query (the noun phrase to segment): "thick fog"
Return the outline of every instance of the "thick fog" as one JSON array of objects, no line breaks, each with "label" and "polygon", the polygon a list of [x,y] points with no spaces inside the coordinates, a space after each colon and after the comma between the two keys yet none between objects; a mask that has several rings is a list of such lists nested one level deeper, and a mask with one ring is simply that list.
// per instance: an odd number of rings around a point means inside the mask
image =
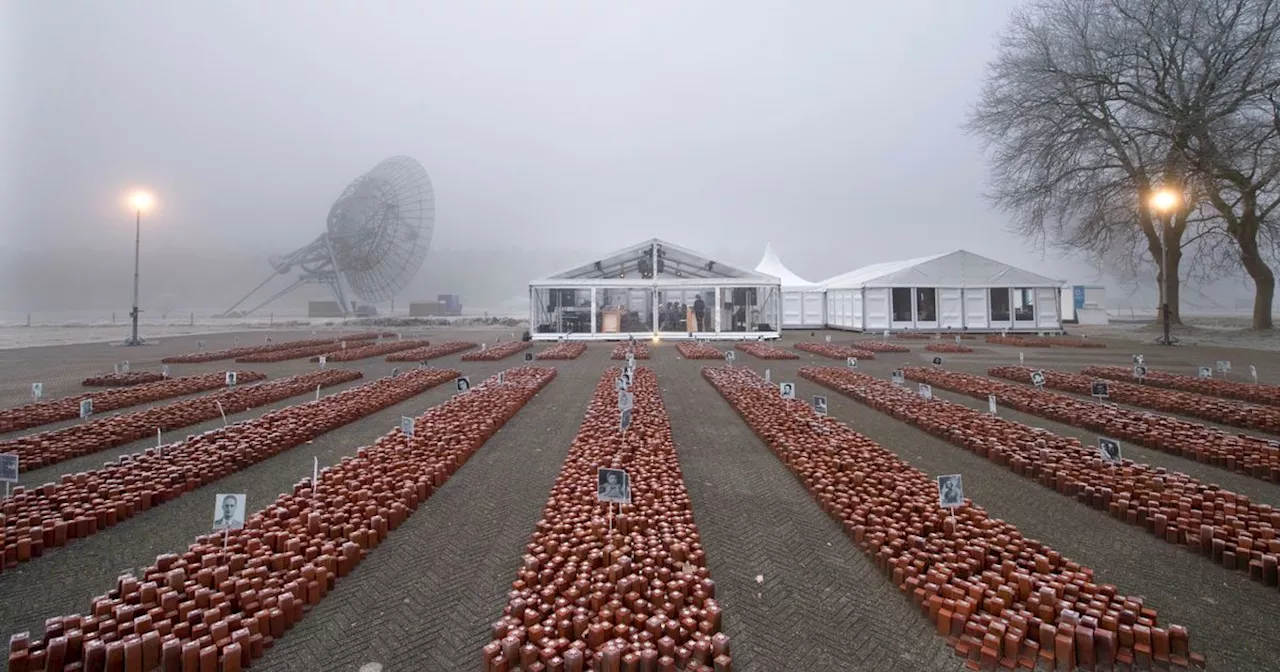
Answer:
[{"label": "thick fog", "polygon": [[[656,236],[740,266],[754,266],[768,241],[796,273],[816,281],[865,264],[966,249],[1076,283],[1097,280],[1087,264],[1046,253],[1006,234],[1007,219],[981,198],[986,173],[978,145],[960,130],[1013,1],[962,3],[918,0],[884,3],[635,2],[165,2],[115,0],[108,2],[15,2],[7,4],[3,196],[5,206],[0,310],[122,309],[130,305],[134,220],[123,199],[137,185],[153,190],[158,206],[142,218],[142,305],[197,310],[224,308],[270,273],[266,254],[292,250],[321,235],[330,204],[351,180],[392,154],[411,155],[423,164],[435,185],[436,223],[428,259],[400,301],[456,292],[471,306],[494,306],[526,296],[528,279],[589,261],[594,255]],[[314,291],[284,300],[283,308],[299,309]]]}]

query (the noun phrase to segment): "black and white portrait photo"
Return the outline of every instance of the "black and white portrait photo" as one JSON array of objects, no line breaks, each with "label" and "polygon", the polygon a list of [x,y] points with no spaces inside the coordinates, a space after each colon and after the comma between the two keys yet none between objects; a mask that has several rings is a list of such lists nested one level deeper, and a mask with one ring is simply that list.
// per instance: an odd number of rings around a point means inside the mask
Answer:
[{"label": "black and white portrait photo", "polygon": [[19,456],[16,454],[0,454],[0,482],[14,483],[18,482],[19,464]]},{"label": "black and white portrait photo", "polygon": [[530,352],[526,352],[524,356],[524,361],[526,362],[530,362],[534,360],[534,355]]},{"label": "black and white portrait photo", "polygon": [[225,494],[221,493],[216,495],[213,529],[219,531],[234,529],[240,529],[244,528],[246,501],[246,494]]},{"label": "black and white portrait photo", "polygon": [[1091,384],[1091,395],[1098,398],[1107,398],[1109,395],[1108,383],[1104,381],[1093,381]]},{"label": "black and white portrait photo", "polygon": [[813,407],[816,413],[823,416],[827,415],[827,400],[826,396],[816,395],[813,398]]},{"label": "black and white portrait photo", "polygon": [[1044,387],[1046,380],[1045,374],[1041,371],[1038,370],[1031,373],[1031,381],[1034,386],[1039,387]]},{"label": "black and white portrait photo", "polygon": [[633,412],[631,408],[620,409],[620,431],[625,432],[631,424]]},{"label": "black and white portrait photo", "polygon": [[943,362],[942,358],[940,356],[937,356],[933,357],[932,363],[936,366],[941,366]]},{"label": "black and white portrait photo", "polygon": [[462,393],[467,392],[470,388],[470,382],[468,377],[463,376],[455,379],[455,385],[457,393]]},{"label": "black and white portrait photo", "polygon": [[1098,438],[1098,447],[1100,455],[1104,461],[1118,463],[1122,460],[1120,443],[1115,440],[1103,437]]},{"label": "black and white portrait photo", "polygon": [[1133,377],[1140,380],[1145,378],[1147,374],[1148,370],[1146,366],[1141,364],[1133,366]]},{"label": "black and white portrait photo", "polygon": [[944,475],[937,477],[937,484],[939,495],[939,500],[941,508],[954,508],[962,505],[964,496],[963,491],[962,479],[960,474],[953,474],[951,475]]},{"label": "black and white portrait photo", "polygon": [[619,469],[599,468],[598,473],[598,480],[597,497],[599,501],[629,504],[631,500],[629,477],[626,471]]},{"label": "black and white portrait photo", "polygon": [[784,382],[779,385],[781,397],[785,399],[794,399],[795,397],[794,383]]}]

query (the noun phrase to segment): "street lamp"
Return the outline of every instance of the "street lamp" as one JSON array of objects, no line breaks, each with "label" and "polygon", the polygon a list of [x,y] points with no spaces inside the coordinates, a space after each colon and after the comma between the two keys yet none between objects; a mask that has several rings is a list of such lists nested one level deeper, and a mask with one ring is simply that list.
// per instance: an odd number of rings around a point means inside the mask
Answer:
[{"label": "street lamp", "polygon": [[140,246],[140,221],[143,210],[149,209],[153,204],[154,200],[151,194],[145,191],[138,190],[131,195],[129,201],[136,213],[135,226],[135,267],[133,291],[133,305],[130,313],[132,329],[131,336],[124,344],[131,346],[143,345],[143,340],[138,336],[139,298],[139,268]]},{"label": "street lamp", "polygon": [[1168,266],[1169,252],[1169,242],[1168,238],[1172,225],[1172,218],[1181,201],[1180,195],[1175,191],[1167,189],[1161,189],[1152,195],[1150,201],[1151,208],[1161,217],[1162,229],[1160,237],[1162,254],[1161,273],[1161,309],[1163,321],[1163,336],[1158,342],[1163,345],[1173,345],[1173,340],[1171,336],[1171,313],[1169,301],[1169,270]]}]

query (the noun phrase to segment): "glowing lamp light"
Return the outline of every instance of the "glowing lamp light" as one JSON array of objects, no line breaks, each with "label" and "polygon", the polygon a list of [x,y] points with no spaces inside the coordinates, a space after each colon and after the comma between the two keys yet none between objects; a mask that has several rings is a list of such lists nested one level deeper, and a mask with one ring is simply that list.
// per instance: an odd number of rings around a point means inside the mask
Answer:
[{"label": "glowing lamp light", "polygon": [[1152,207],[1161,212],[1168,212],[1177,206],[1180,200],[1179,196],[1176,192],[1166,189],[1161,189],[1151,196],[1150,202]]},{"label": "glowing lamp light", "polygon": [[140,190],[131,194],[129,198],[130,205],[134,210],[143,211],[150,209],[154,203],[154,197],[148,192]]}]

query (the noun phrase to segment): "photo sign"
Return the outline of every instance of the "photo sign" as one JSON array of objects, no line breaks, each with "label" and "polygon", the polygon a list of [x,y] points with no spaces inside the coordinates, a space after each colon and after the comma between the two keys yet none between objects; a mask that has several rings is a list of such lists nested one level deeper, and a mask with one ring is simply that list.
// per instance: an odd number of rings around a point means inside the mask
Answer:
[{"label": "photo sign", "polygon": [[736,359],[735,350],[729,350],[724,353],[724,360],[731,363]]},{"label": "photo sign", "polygon": [[937,366],[941,366],[943,363],[943,359],[939,356],[935,356],[932,360],[933,365]]},{"label": "photo sign", "polygon": [[1109,387],[1107,381],[1093,381],[1091,384],[1091,394],[1094,398],[1101,399],[1109,398]]},{"label": "photo sign", "polygon": [[895,369],[891,375],[891,379],[892,383],[896,385],[901,386],[905,384],[905,372],[901,369]]},{"label": "photo sign", "polygon": [[89,399],[84,399],[80,402],[79,409],[79,414],[81,419],[85,419],[91,416],[93,411],[93,401],[90,397]]},{"label": "photo sign", "polygon": [[993,394],[988,394],[988,410],[991,415],[997,415],[997,397]]},{"label": "photo sign", "polygon": [[243,494],[236,494],[220,493],[215,496],[215,507],[213,519],[213,530],[218,531],[236,530],[243,529],[245,520],[247,495]]},{"label": "photo sign", "polygon": [[618,406],[620,411],[630,411],[634,406],[634,394],[629,391],[621,391],[618,395]]},{"label": "photo sign", "polygon": [[1208,366],[1201,366],[1198,370],[1198,378],[1205,379],[1212,378],[1213,373],[1213,369]]},{"label": "photo sign", "polygon": [[1146,366],[1141,364],[1138,364],[1133,367],[1133,375],[1135,379],[1142,380],[1147,376],[1148,370]]},{"label": "photo sign", "polygon": [[471,385],[468,377],[464,376],[461,376],[455,379],[455,388],[457,393],[461,394],[469,391]]},{"label": "photo sign", "polygon": [[402,416],[400,423],[400,429],[403,434],[411,438],[415,436],[415,425],[414,418],[409,416]]},{"label": "photo sign", "polygon": [[827,397],[820,395],[815,395],[813,398],[813,408],[818,415],[827,416]]},{"label": "photo sign", "polygon": [[324,369],[327,364],[327,356],[321,354],[318,359],[319,364],[319,368]]},{"label": "photo sign", "polygon": [[858,359],[855,357],[847,357],[847,366],[852,369],[856,369],[858,366]]},{"label": "photo sign", "polygon": [[1030,377],[1033,385],[1038,389],[1043,388],[1046,382],[1046,377],[1043,371],[1037,370],[1032,372]]},{"label": "photo sign", "polygon": [[633,409],[627,409],[623,410],[620,410],[619,425],[620,431],[625,433],[632,421],[633,413]]},{"label": "photo sign", "polygon": [[1120,442],[1109,438],[1099,437],[1098,442],[1098,450],[1103,460],[1108,462],[1119,463],[1122,459]]},{"label": "photo sign", "polygon": [[964,496],[963,491],[962,476],[959,474],[951,474],[949,475],[942,475],[937,477],[937,485],[940,507],[953,510],[963,505]]},{"label": "photo sign", "polygon": [[19,456],[16,454],[0,454],[0,481],[8,483],[17,483],[19,479]]},{"label": "photo sign", "polygon": [[225,384],[229,387],[235,386],[237,381],[237,371],[227,371],[225,375]]},{"label": "photo sign", "polygon": [[43,394],[43,382],[35,382],[31,384],[31,391],[32,397],[34,401],[41,401]]},{"label": "photo sign", "polygon": [[526,352],[524,355],[524,361],[527,362],[532,362],[534,359],[534,354],[530,352]]},{"label": "photo sign", "polygon": [[918,393],[923,399],[930,400],[933,398],[932,392],[931,385],[923,383],[918,384]]},{"label": "photo sign", "polygon": [[626,504],[631,504],[631,492],[628,472],[621,469],[599,468],[597,474],[597,500],[603,502]]},{"label": "photo sign", "polygon": [[789,382],[784,382],[779,384],[780,396],[784,399],[795,399],[795,393],[794,384]]},{"label": "photo sign", "polygon": [[1218,372],[1223,373],[1230,373],[1232,369],[1231,368],[1231,362],[1227,360],[1218,360],[1216,363],[1216,368]]}]

